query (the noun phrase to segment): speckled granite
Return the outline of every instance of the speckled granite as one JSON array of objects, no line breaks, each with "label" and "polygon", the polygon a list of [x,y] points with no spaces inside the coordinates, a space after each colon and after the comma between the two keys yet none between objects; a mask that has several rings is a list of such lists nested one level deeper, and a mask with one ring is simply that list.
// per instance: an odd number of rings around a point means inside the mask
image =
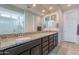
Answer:
[{"label": "speckled granite", "polygon": [[9,47],[17,45],[22,43],[27,42],[38,39],[39,38],[50,35],[58,32],[54,31],[56,32],[52,31],[48,31],[46,32],[41,32],[29,33],[25,34],[27,35],[17,36],[16,37],[14,36],[2,39],[1,37],[0,42],[0,50],[5,49]]}]

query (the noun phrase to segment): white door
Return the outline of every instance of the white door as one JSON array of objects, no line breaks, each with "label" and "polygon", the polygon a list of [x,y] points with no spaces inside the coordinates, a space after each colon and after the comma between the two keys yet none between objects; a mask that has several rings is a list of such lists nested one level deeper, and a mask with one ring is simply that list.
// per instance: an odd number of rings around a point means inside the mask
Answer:
[{"label": "white door", "polygon": [[76,20],[77,20],[76,16],[76,12],[73,10],[69,10],[71,11],[64,12],[63,16],[64,16],[63,31],[64,35],[63,33],[64,41],[72,42],[76,42],[76,37],[77,39],[76,34],[77,28],[76,23],[77,25]]}]

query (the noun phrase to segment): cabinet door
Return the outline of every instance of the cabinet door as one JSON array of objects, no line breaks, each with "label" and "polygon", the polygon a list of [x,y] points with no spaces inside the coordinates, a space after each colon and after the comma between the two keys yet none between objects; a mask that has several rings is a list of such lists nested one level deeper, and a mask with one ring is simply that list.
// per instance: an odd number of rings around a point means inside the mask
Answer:
[{"label": "cabinet door", "polygon": [[48,50],[47,49],[44,53],[43,51],[43,55],[47,55],[48,54]]},{"label": "cabinet door", "polygon": [[25,51],[19,55],[30,55],[30,51],[28,50],[26,51]]},{"label": "cabinet door", "polygon": [[53,51],[54,45],[54,39],[50,39],[49,42],[49,53],[52,49]]},{"label": "cabinet door", "polygon": [[44,53],[47,49],[48,51],[48,45],[44,47],[43,46],[43,51]]},{"label": "cabinet door", "polygon": [[56,39],[55,37],[56,41],[56,47],[58,43],[58,34],[56,34]]},{"label": "cabinet door", "polygon": [[42,47],[44,47],[48,45],[48,41],[42,43]]},{"label": "cabinet door", "polygon": [[58,42],[58,36],[57,32],[54,36],[54,46],[57,46]]},{"label": "cabinet door", "polygon": [[22,53],[22,52],[31,48],[34,46],[35,46],[41,43],[41,41],[42,40],[39,39],[35,40],[21,44],[22,45],[18,45],[5,50],[5,52],[4,50],[5,55],[16,55]]},{"label": "cabinet door", "polygon": [[[30,43],[26,43],[24,44],[12,47],[8,49],[7,49],[4,51],[5,55],[17,55],[26,50],[30,47]],[[29,45],[28,46],[28,44],[29,44]]]},{"label": "cabinet door", "polygon": [[31,55],[41,55],[41,45],[38,45],[38,46],[31,48]]},{"label": "cabinet door", "polygon": [[54,34],[53,34],[49,36],[50,37],[48,38],[53,40],[54,38]]},{"label": "cabinet door", "polygon": [[48,41],[48,36],[47,36],[43,38],[42,39],[42,43],[46,41]]},{"label": "cabinet door", "polygon": [[0,50],[0,55],[3,55],[4,54],[3,50]]}]

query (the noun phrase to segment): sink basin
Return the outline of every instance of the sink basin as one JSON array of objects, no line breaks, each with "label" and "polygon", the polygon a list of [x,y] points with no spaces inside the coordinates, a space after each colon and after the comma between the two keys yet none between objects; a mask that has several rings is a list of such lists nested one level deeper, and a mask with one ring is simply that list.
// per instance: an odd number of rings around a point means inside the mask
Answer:
[{"label": "sink basin", "polygon": [[23,38],[19,38],[15,40],[26,40],[31,38],[29,37],[25,37]]},{"label": "sink basin", "polygon": [[16,43],[19,43],[31,41],[29,40],[32,38],[28,37],[23,37],[25,38],[20,38],[16,39]]}]

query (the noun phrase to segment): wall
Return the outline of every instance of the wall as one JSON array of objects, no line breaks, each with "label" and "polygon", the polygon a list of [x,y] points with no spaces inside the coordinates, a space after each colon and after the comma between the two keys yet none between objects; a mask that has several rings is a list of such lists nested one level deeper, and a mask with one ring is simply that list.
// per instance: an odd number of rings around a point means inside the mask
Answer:
[{"label": "wall", "polygon": [[64,39],[63,37],[64,41],[74,42],[75,44],[77,41],[77,9],[75,8],[76,9],[72,9],[65,12],[64,12],[63,16],[64,14],[63,23],[64,26],[63,27],[63,31]]},{"label": "wall", "polygon": [[[78,17],[77,24],[79,24],[79,7],[78,10]],[[77,35],[77,42],[79,45],[79,35]]]},{"label": "wall", "polygon": [[[77,24],[79,24],[79,8],[77,7],[74,8],[70,9],[72,11],[73,9],[74,16],[70,16],[73,18],[74,17],[76,19],[72,20],[71,21],[71,22],[74,21],[75,24],[71,23],[71,25],[74,26],[72,30],[73,31],[69,30],[70,31],[72,32],[70,34],[71,36],[70,37],[74,37],[72,38],[76,40],[74,42],[77,44],[79,44],[79,35],[77,35]],[[67,26],[67,28],[64,28],[64,25],[67,25],[69,23],[64,24],[64,17],[63,19],[64,15],[64,12],[68,12],[66,11],[59,10],[58,12],[57,10],[59,17],[58,15],[59,23],[59,44],[63,42],[64,40],[64,31],[65,33],[64,29],[67,29],[71,27]],[[67,18],[66,19],[68,22]],[[68,11],[69,11],[69,10],[68,9]],[[73,33],[74,32],[74,35]],[[68,34],[67,33],[67,35],[68,35]],[[73,36],[72,35],[73,34]]]},{"label": "wall", "polygon": [[59,30],[58,34],[59,38],[58,36],[59,42],[59,46],[63,41],[63,14],[62,10],[59,10],[58,13],[59,17],[58,15],[59,21]]}]

